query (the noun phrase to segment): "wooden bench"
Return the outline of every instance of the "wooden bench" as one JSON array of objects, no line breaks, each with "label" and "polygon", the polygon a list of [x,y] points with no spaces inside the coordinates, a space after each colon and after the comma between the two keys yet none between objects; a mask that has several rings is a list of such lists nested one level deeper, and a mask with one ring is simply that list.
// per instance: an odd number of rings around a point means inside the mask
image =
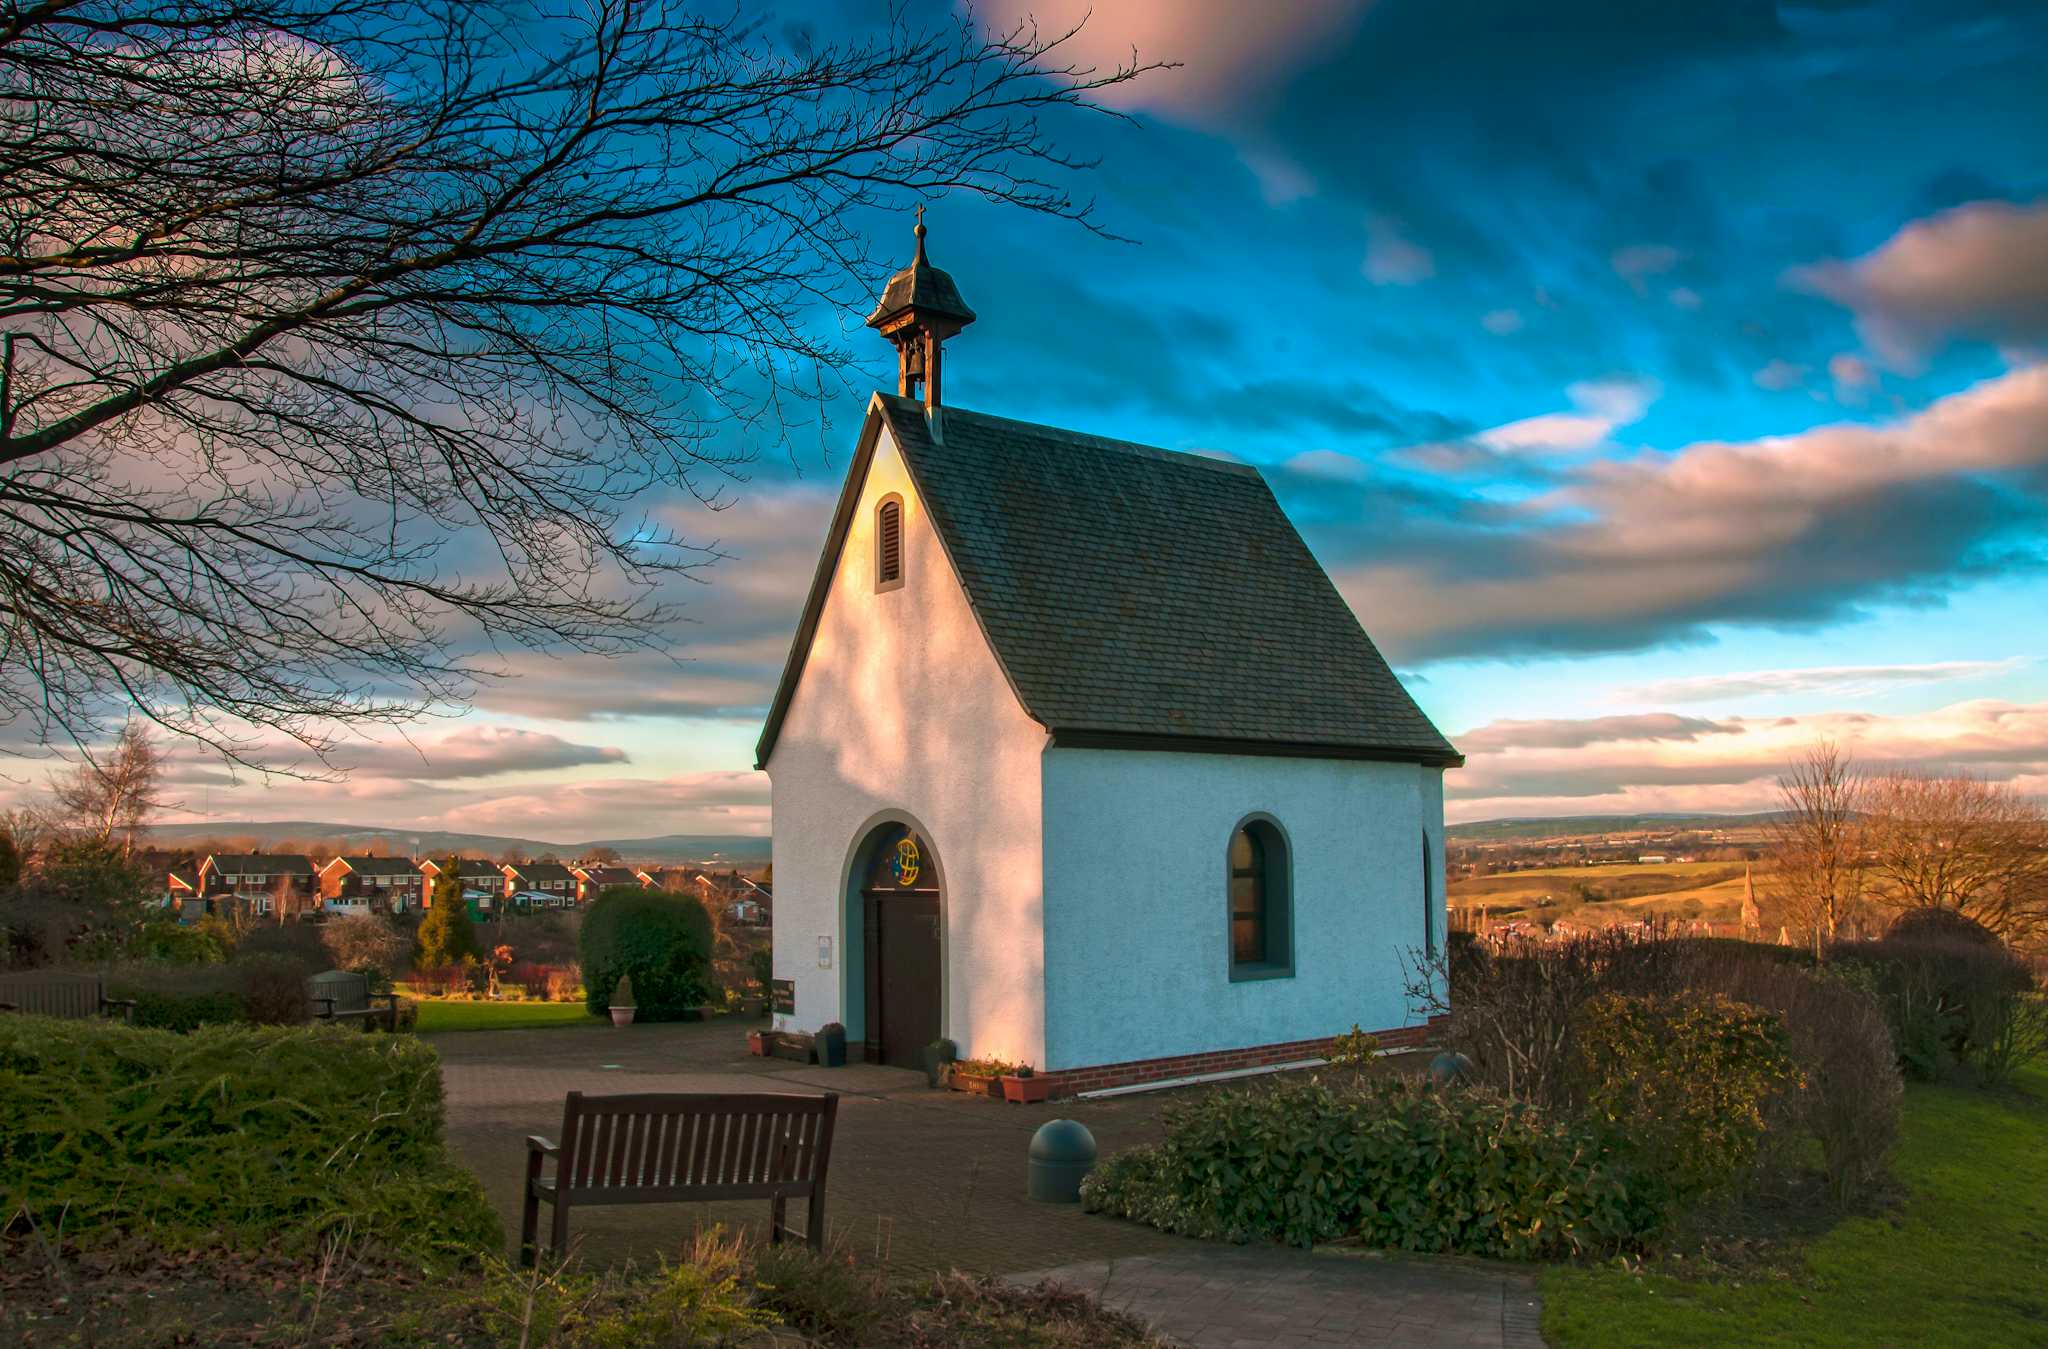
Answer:
[{"label": "wooden bench", "polygon": [[[569,1211],[578,1206],[768,1198],[771,1202],[770,1241],[779,1244],[787,1230],[786,1205],[791,1198],[808,1202],[804,1237],[814,1249],[822,1249],[826,1176],[836,1115],[837,1094],[661,1094],[586,1096],[573,1091],[566,1097],[559,1145],[538,1136],[529,1136],[521,1235],[521,1263],[534,1263],[540,1203],[553,1206],[550,1248],[558,1258],[567,1250]],[[554,1175],[543,1177],[544,1158],[555,1157]]]},{"label": "wooden bench", "polygon": [[103,978],[96,974],[68,971],[46,970],[0,974],[0,1011],[78,1019],[104,1015],[120,1015],[124,1021],[133,1022],[136,1005],[133,1000],[107,998]]},{"label": "wooden bench", "polygon": [[327,971],[307,979],[307,997],[312,1018],[319,1020],[360,1020],[367,1026],[373,1019],[382,1018],[388,1031],[395,1032],[397,1028],[397,995],[393,993],[370,993],[367,975],[342,971]]}]

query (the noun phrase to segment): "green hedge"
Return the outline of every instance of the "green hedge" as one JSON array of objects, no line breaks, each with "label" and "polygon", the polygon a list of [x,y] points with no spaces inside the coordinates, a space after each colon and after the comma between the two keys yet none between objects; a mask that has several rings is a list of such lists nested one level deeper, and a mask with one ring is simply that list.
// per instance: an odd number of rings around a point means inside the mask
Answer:
[{"label": "green hedge", "polygon": [[1340,1088],[1319,1081],[1279,1082],[1251,1092],[1220,1092],[1172,1109],[1164,1142],[1115,1154],[1083,1183],[1084,1205],[1185,1235],[1234,1241],[1275,1240],[1303,1246],[1352,1237],[1381,1248],[1530,1259],[1616,1250],[1635,1245],[1655,1230],[1663,1215],[1631,1196],[1625,1174],[1588,1131],[1547,1121],[1535,1110],[1479,1090],[1437,1090],[1411,1080],[1369,1080]]},{"label": "green hedge", "polygon": [[580,932],[581,968],[588,1009],[594,1016],[608,1016],[613,990],[622,977],[630,978],[636,1001],[636,1022],[680,1020],[686,1010],[707,1004],[711,991],[710,964],[713,931],[708,913],[694,897],[623,886],[606,888],[584,916]]},{"label": "green hedge", "polygon": [[53,1228],[61,1214],[66,1239],[86,1243],[133,1237],[178,1250],[216,1246],[305,1252],[331,1234],[434,1265],[501,1250],[502,1233],[475,1177],[446,1154],[438,1056],[411,1037],[368,1036],[331,1028],[202,1028],[184,1036],[99,1022],[0,1017],[0,1206]]}]

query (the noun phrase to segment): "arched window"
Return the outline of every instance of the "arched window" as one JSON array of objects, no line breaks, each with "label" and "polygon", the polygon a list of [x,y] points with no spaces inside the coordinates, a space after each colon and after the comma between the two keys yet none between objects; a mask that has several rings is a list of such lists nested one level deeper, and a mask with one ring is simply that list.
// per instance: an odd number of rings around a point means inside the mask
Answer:
[{"label": "arched window", "polygon": [[891,495],[883,500],[877,508],[876,526],[877,544],[877,591],[901,587],[903,579],[902,500]]},{"label": "arched window", "polygon": [[1292,974],[1291,911],[1291,870],[1286,837],[1274,822],[1256,816],[1240,824],[1230,838],[1228,860],[1230,974],[1233,979],[1274,977]]},{"label": "arched window", "polygon": [[1432,867],[1433,856],[1429,834],[1424,830],[1422,834],[1422,911],[1425,957],[1432,960],[1436,957]]}]

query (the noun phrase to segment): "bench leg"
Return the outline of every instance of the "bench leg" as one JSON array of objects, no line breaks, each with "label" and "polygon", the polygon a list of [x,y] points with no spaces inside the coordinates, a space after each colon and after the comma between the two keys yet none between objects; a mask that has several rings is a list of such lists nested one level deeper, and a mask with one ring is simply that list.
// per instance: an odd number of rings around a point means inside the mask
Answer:
[{"label": "bench leg", "polygon": [[778,1195],[771,1198],[771,1222],[769,1239],[771,1245],[780,1245],[786,1232],[786,1219],[787,1204],[786,1197]]},{"label": "bench leg", "polygon": [[814,1183],[809,1198],[806,1235],[809,1245],[814,1252],[822,1252],[824,1245],[825,1215],[825,1193],[823,1176],[819,1175]]},{"label": "bench leg", "polygon": [[554,1258],[559,1261],[565,1256],[568,1246],[569,1213],[570,1207],[564,1196],[558,1195],[554,1203],[551,1236],[551,1252]]},{"label": "bench leg", "polygon": [[539,1198],[529,1184],[523,1203],[519,1255],[521,1267],[532,1267],[536,1262],[535,1244],[537,1237]]}]

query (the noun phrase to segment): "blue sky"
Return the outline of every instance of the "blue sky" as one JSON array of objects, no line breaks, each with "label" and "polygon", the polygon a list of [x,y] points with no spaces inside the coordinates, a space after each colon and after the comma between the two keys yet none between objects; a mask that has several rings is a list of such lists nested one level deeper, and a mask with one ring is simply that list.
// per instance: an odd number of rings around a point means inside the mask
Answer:
[{"label": "blue sky", "polygon": [[[1054,131],[1100,165],[1083,182],[1117,241],[957,196],[929,203],[930,249],[981,316],[949,349],[947,401],[1005,415],[1246,460],[1261,467],[1366,626],[1472,765],[1449,778],[1452,816],[1768,806],[1778,767],[1815,735],[1838,736],[1869,761],[1962,765],[2048,794],[2048,549],[2048,80],[2048,13],[2033,5],[1922,4],[1306,3],[1261,8],[1207,0],[1152,6],[1099,0],[1073,49],[1090,61],[1140,55],[1184,63],[1118,92],[1122,120],[1077,115]],[[751,748],[858,424],[855,397],[830,406],[831,427],[762,435],[729,510],[679,520],[734,555],[699,589],[667,660],[525,663],[460,720],[423,725],[411,746],[363,745],[348,783],[235,787],[212,768],[185,774],[186,806],[211,816],[406,821],[557,839],[770,827]],[[893,357],[852,312],[832,317],[882,385]],[[908,214],[873,222],[884,254],[909,252]],[[1028,6],[1048,28],[1084,12],[1063,1]]]}]

